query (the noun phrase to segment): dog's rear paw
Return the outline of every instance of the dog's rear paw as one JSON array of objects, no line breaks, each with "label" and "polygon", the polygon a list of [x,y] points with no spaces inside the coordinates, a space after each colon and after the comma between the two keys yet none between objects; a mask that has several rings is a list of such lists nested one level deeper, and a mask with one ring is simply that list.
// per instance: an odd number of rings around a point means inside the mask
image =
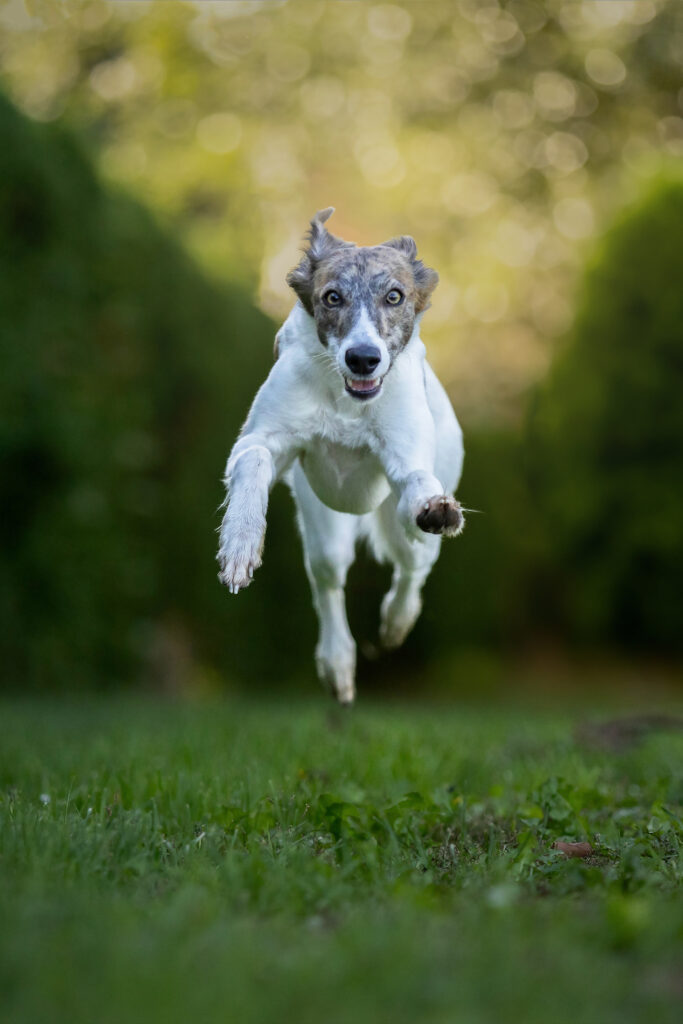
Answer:
[{"label": "dog's rear paw", "polygon": [[399,592],[393,586],[383,599],[381,608],[379,638],[382,646],[385,650],[393,650],[401,646],[413,627],[420,614],[422,604],[419,591]]},{"label": "dog's rear paw", "polygon": [[350,660],[330,660],[317,651],[316,656],[316,664],[318,676],[324,688],[343,706],[350,706],[355,701],[355,651]]},{"label": "dog's rear paw", "polygon": [[461,532],[464,526],[464,517],[460,506],[455,498],[443,495],[437,495],[425,502],[416,518],[417,526],[424,532],[451,537],[456,536]]}]

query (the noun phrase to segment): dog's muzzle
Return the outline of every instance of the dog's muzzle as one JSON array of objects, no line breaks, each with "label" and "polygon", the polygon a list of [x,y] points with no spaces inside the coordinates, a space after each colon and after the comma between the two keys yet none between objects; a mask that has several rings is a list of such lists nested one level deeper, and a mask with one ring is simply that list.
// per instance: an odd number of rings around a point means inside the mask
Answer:
[{"label": "dog's muzzle", "polygon": [[359,400],[366,400],[376,396],[380,391],[383,383],[382,378],[374,378],[370,379],[364,378],[345,378],[345,386],[347,393]]},{"label": "dog's muzzle", "polygon": [[382,387],[382,376],[371,376],[379,368],[382,358],[382,353],[378,347],[365,341],[361,341],[354,344],[347,349],[344,358],[346,366],[353,376],[344,375],[346,391],[355,398],[359,400],[367,400],[377,395]]}]

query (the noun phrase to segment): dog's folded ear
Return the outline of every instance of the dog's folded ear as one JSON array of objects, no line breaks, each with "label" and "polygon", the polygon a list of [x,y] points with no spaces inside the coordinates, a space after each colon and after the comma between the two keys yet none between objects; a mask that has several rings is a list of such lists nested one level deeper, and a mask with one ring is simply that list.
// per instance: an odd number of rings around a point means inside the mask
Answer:
[{"label": "dog's folded ear", "polygon": [[329,207],[316,213],[312,219],[306,236],[308,244],[300,262],[287,276],[286,280],[288,285],[294,290],[309,314],[313,313],[311,294],[313,279],[313,275],[318,264],[339,249],[352,247],[353,243],[347,242],[331,234],[325,227],[325,223],[334,211],[334,207]]},{"label": "dog's folded ear", "polygon": [[336,249],[347,247],[351,244],[331,234],[324,225],[334,212],[335,207],[329,207],[316,213],[310,223],[310,228],[307,234],[309,245],[307,253],[310,259],[317,263],[333,253]]},{"label": "dog's folded ear", "polygon": [[417,313],[423,312],[430,307],[430,297],[439,281],[438,273],[424,264],[421,260],[417,259],[417,246],[413,238],[409,236],[401,236],[388,240],[383,245],[397,250],[404,254],[410,261],[414,276],[417,292],[415,307]]},{"label": "dog's folded ear", "polygon": [[382,244],[387,247],[396,249],[405,254],[408,258],[412,260],[416,259],[417,253],[417,246],[415,240],[410,236],[405,235],[393,238]]}]

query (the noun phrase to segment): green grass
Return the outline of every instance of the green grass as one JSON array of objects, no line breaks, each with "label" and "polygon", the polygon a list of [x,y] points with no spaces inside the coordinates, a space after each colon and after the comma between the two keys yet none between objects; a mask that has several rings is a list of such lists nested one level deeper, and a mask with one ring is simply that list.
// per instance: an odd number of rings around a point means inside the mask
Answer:
[{"label": "green grass", "polygon": [[[678,1020],[683,992],[683,925],[680,852],[683,829],[683,740],[680,733],[654,733],[636,745],[610,750],[584,746],[576,740],[572,715],[524,710],[363,704],[350,714],[334,713],[321,697],[313,703],[157,704],[114,699],[82,704],[6,703],[0,705],[0,1015],[6,1024],[210,1021],[358,1022],[571,1024]],[[569,860],[550,847],[556,839],[590,840],[595,852],[587,861]]]}]

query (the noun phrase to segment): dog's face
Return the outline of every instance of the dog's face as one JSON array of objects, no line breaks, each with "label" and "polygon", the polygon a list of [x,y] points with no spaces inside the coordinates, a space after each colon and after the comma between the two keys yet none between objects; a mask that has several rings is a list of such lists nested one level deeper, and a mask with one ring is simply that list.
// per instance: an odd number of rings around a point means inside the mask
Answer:
[{"label": "dog's face", "polygon": [[287,280],[316,324],[319,339],[336,361],[346,391],[357,401],[368,401],[380,394],[383,381],[393,362],[411,338],[417,316],[429,307],[429,298],[438,281],[438,274],[418,261],[414,239],[404,236],[374,247],[362,248],[336,238],[323,225],[333,211],[329,209],[318,213],[311,222],[310,243],[299,265],[288,275]]}]

